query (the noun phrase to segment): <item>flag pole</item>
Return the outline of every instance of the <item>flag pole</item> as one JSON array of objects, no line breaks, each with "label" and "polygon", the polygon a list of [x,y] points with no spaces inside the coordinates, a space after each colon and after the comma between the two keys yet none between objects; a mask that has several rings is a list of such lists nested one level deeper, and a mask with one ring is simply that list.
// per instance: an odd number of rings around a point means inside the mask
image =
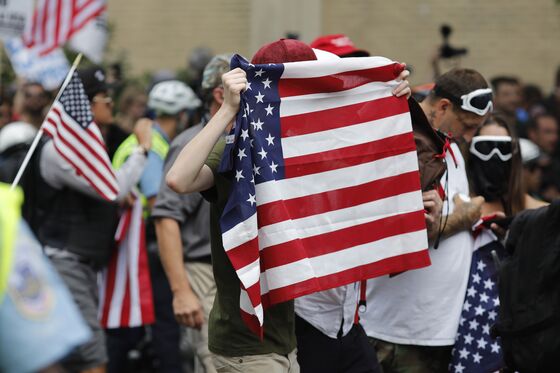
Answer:
[{"label": "flag pole", "polygon": [[[43,133],[44,120],[35,137],[25,157],[11,186],[10,190],[13,190],[18,184],[34,152]],[[74,72],[77,68],[82,58],[82,53],[80,53],[75,59],[73,63],[69,72],[66,77],[49,109],[49,113],[54,104],[58,101],[62,93],[68,84],[72,77]]]}]

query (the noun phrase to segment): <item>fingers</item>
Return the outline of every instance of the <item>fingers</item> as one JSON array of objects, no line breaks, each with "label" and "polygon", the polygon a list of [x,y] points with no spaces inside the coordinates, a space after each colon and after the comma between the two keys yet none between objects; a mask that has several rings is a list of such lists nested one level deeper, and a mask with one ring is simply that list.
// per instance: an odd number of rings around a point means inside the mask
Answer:
[{"label": "fingers", "polygon": [[198,329],[200,329],[202,326],[204,322],[204,316],[202,310],[203,309],[199,309],[195,311],[192,316],[193,323],[192,327]]}]

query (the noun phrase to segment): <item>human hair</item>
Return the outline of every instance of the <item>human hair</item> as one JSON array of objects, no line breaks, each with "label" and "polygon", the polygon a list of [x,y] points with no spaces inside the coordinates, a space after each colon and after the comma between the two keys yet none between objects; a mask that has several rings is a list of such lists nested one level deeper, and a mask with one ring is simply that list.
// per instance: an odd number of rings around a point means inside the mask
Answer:
[{"label": "human hair", "polygon": [[520,85],[520,81],[515,77],[511,76],[498,76],[491,79],[491,85],[494,92],[496,94],[499,88],[502,84],[519,85]]},{"label": "human hair", "polygon": [[477,131],[475,136],[479,135],[482,128],[491,125],[496,125],[505,129],[511,138],[512,155],[511,162],[511,170],[508,185],[508,189],[506,194],[502,200],[504,210],[507,216],[513,215],[525,209],[525,187],[523,182],[522,167],[522,160],[519,142],[519,138],[514,127],[499,113],[494,113],[488,117]]},{"label": "human hair", "polygon": [[146,91],[141,86],[137,85],[128,85],[124,90],[121,95],[119,101],[119,112],[128,115],[128,111],[139,97],[147,97]]},{"label": "human hair", "polygon": [[455,68],[438,77],[435,82],[434,88],[430,93],[428,97],[432,103],[442,98],[447,98],[452,102],[454,111],[458,112],[462,110],[457,103],[461,96],[465,95],[478,89],[488,88],[488,84],[482,75],[475,70],[466,68]]},{"label": "human hair", "polygon": [[538,131],[539,129],[539,125],[540,119],[545,118],[552,118],[557,124],[558,125],[556,117],[551,114],[547,112],[546,112],[535,115],[529,122],[528,125],[528,130],[531,131]]}]

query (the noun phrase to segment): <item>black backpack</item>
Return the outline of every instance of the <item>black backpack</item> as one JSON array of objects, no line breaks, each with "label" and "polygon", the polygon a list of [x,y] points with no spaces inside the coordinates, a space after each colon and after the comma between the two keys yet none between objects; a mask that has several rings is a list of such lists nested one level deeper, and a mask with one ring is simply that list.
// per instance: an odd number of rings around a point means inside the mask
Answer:
[{"label": "black backpack", "polygon": [[506,245],[506,250],[509,255],[500,265],[499,276],[499,295],[500,303],[498,323],[493,327],[494,334],[500,336],[505,362],[509,368],[521,372],[545,372],[560,371],[560,361],[560,199],[549,206],[534,210],[527,210],[519,214],[512,223]]}]

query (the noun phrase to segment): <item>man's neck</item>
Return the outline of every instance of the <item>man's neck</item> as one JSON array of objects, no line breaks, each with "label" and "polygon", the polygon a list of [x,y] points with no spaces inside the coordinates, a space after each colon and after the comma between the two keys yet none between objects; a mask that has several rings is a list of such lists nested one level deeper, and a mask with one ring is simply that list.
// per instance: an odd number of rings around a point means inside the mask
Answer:
[{"label": "man's neck", "polygon": [[20,117],[20,121],[25,122],[31,124],[37,128],[39,128],[42,124],[44,118],[42,114],[40,115],[33,115],[29,113],[22,113]]},{"label": "man's neck", "polygon": [[157,121],[158,124],[162,130],[166,135],[170,141],[176,136],[177,124],[177,123],[176,119],[172,118],[158,118]]}]

